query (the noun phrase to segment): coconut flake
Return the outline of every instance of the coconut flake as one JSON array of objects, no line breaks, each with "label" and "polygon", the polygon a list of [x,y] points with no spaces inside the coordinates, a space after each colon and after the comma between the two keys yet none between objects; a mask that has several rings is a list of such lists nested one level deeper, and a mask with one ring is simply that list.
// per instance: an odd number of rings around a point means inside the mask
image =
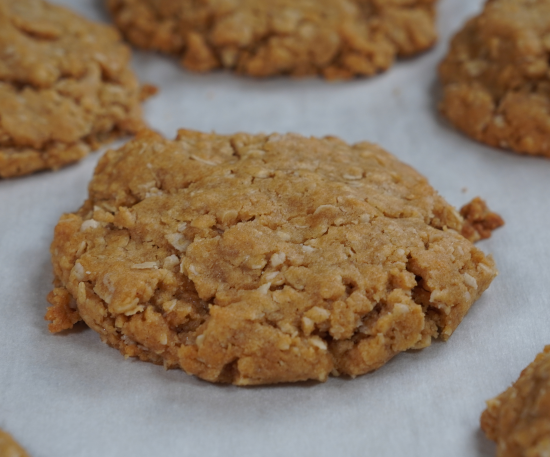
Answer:
[{"label": "coconut flake", "polygon": [[84,231],[88,229],[94,229],[100,226],[100,223],[97,221],[93,219],[90,219],[83,222],[80,228],[80,231]]},{"label": "coconut flake", "polygon": [[312,337],[314,338],[310,338],[309,341],[313,346],[315,346],[320,349],[326,351],[327,349],[327,345],[325,341],[324,341],[318,337]]},{"label": "coconut flake", "polygon": [[285,262],[286,258],[286,254],[283,252],[278,252],[280,253],[276,253],[271,256],[270,262],[273,267],[276,267],[283,264]]},{"label": "coconut flake", "polygon": [[187,248],[191,243],[192,242],[188,240],[180,233],[171,233],[173,234],[169,234],[165,235],[166,240],[175,248],[179,251],[184,253],[187,249]]},{"label": "coconut flake", "polygon": [[79,282],[83,280],[85,277],[85,271],[83,266],[78,262],[76,262],[74,267],[73,268],[72,272],[73,271],[76,278]]},{"label": "coconut flake", "polygon": [[265,295],[267,295],[268,292],[271,286],[271,282],[268,282],[258,287],[257,291]]},{"label": "coconut flake", "polygon": [[469,286],[476,290],[477,290],[478,287],[476,279],[467,273],[464,273],[463,275],[465,283]]}]

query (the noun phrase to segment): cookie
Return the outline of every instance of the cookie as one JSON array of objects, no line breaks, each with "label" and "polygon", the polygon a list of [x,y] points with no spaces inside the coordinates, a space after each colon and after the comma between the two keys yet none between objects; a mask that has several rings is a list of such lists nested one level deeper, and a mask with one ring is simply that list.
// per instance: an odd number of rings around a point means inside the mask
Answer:
[{"label": "cookie", "polygon": [[497,442],[497,457],[544,457],[550,452],[550,345],[545,348],[527,368],[523,370],[519,378],[512,386],[495,398],[487,402],[487,408],[481,416],[481,427],[489,439]]},{"label": "cookie", "polygon": [[129,41],[139,48],[159,51],[177,56],[186,68],[201,72],[222,68],[257,77],[285,74],[300,76],[320,74],[330,79],[341,79],[356,76],[370,76],[390,68],[396,56],[410,56],[430,48],[436,40],[435,19],[435,0],[209,0],[198,2],[191,0],[107,0],[107,4],[118,27]]},{"label": "cookie", "polygon": [[452,39],[450,51],[438,69],[444,89],[441,111],[453,125],[474,139],[492,146],[513,150],[518,153],[550,157],[550,0],[490,0],[486,4],[482,13],[467,22],[463,29]]},{"label": "cookie", "polygon": [[11,435],[4,431],[0,429],[0,456],[5,457],[28,457],[28,455],[14,439]]},{"label": "cookie", "polygon": [[122,41],[114,28],[85,20],[67,9],[38,0],[0,0],[0,178],[13,177],[45,169],[55,169],[80,159],[104,142],[126,134],[132,134],[144,127],[140,105],[141,89],[129,66],[130,50]]},{"label": "cookie", "polygon": [[399,352],[427,347],[435,337],[447,341],[469,309],[498,273],[493,262],[459,233],[464,223],[459,213],[442,199],[421,175],[372,143],[349,145],[337,138],[307,138],[297,135],[220,135],[181,130],[173,142],[151,132],[140,133],[137,139],[101,158],[89,187],[89,198],[77,212],[60,217],[51,247],[56,287],[49,295],[50,307],[47,315],[52,333],[64,330],[80,319],[100,334],[102,340],[126,355],[181,369],[209,381],[243,385],[327,379],[328,374],[355,376],[377,369]]}]

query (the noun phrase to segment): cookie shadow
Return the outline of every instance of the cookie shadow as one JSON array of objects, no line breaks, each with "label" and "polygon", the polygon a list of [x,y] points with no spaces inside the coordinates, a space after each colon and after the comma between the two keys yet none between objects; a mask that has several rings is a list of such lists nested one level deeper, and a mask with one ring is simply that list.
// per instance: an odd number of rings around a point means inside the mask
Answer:
[{"label": "cookie shadow", "polygon": [[91,0],[90,2],[92,7],[97,15],[98,18],[105,22],[110,23],[108,24],[113,24],[113,21],[111,16],[107,8],[106,4],[107,2],[103,0]]},{"label": "cookie shadow", "polygon": [[443,88],[437,74],[436,75],[431,82],[429,87],[430,111],[437,125],[448,131],[453,132],[455,135],[463,137],[464,135],[460,134],[445,117],[441,114],[439,106],[442,100],[443,94]]},{"label": "cookie shadow", "polygon": [[32,322],[34,327],[40,329],[41,333],[49,334],[47,327],[47,322],[44,318],[47,308],[49,305],[46,298],[48,294],[53,288],[53,276],[51,263],[48,250],[40,250],[40,252],[31,252],[23,255],[32,256],[36,259],[41,259],[35,263],[36,268],[33,271],[28,283],[36,285],[30,292],[32,313],[33,317]]},{"label": "cookie shadow", "polygon": [[47,299],[49,292],[54,289],[53,280],[54,276],[52,270],[52,266],[48,250],[38,253],[28,253],[35,258],[40,258],[40,261],[36,263],[36,267],[29,282],[36,285],[35,289],[31,291],[31,301],[30,306],[32,310],[32,325],[36,328],[44,335],[49,338],[58,337],[66,337],[73,334],[79,334],[84,332],[88,329],[87,325],[82,322],[76,323],[72,329],[62,331],[55,334],[50,333],[48,329],[48,322],[45,318],[46,311],[50,305]]},{"label": "cookie shadow", "polygon": [[492,441],[487,438],[481,428],[478,428],[474,435],[475,445],[477,452],[477,457],[492,457],[496,455],[496,444]]}]

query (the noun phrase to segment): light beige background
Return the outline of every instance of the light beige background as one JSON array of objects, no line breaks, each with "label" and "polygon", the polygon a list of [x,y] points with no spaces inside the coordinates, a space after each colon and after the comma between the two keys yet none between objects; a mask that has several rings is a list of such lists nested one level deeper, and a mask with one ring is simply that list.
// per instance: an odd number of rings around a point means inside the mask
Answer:
[{"label": "light beige background", "polygon": [[[178,126],[229,133],[239,130],[254,132],[297,132],[307,135],[337,135],[351,142],[363,140],[375,141],[426,175],[443,196],[457,206],[480,194],[508,223],[480,248],[494,255],[501,274],[473,308],[448,343],[437,343],[424,351],[401,354],[377,372],[353,380],[331,379],[326,383],[250,388],[211,385],[178,371],[166,371],[160,366],[124,359],[117,351],[102,344],[94,331],[81,330],[63,335],[49,335],[43,317],[52,278],[48,249],[54,227],[61,213],[77,209],[86,196],[86,187],[101,152],[56,173],[47,172],[20,179],[0,181],[0,427],[9,430],[35,457],[86,456],[332,456],[494,456],[494,447],[479,431],[478,422],[485,400],[504,390],[550,339],[550,213],[549,196],[550,160],[523,157],[478,145],[450,128],[437,114],[436,67],[446,49],[449,36],[481,6],[481,0],[442,0],[439,10],[440,43],[433,50],[413,60],[402,61],[387,73],[372,79],[330,84],[320,79],[292,80],[284,78],[259,81],[223,73],[196,75],[181,70],[173,60],[152,54],[136,53],[133,64],[141,80],[159,85],[161,93],[146,104],[146,117],[152,126],[172,138]],[[61,0],[91,19],[109,21],[100,0]]]}]

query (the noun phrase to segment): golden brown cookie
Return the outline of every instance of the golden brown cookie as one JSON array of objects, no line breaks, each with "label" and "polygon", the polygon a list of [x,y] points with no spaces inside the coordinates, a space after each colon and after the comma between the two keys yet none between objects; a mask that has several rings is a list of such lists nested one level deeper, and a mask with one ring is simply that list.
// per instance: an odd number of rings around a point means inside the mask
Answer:
[{"label": "golden brown cookie", "polygon": [[106,141],[125,134],[134,133],[144,126],[141,117],[140,99],[141,91],[137,81],[129,67],[130,50],[120,40],[118,33],[112,27],[90,22],[64,8],[38,0],[0,0],[0,177],[13,177],[44,169],[55,169],[80,159]]},{"label": "golden brown cookie", "polygon": [[118,27],[129,41],[140,48],[156,50],[177,56],[186,68],[196,71],[207,71],[217,68],[231,69],[239,73],[260,77],[282,74],[298,76],[321,74],[330,79],[372,75],[390,68],[395,56],[409,56],[428,49],[436,41],[435,18],[435,0],[206,0],[198,2],[193,0],[107,0],[107,4]]},{"label": "golden brown cookie", "polygon": [[440,66],[439,73],[445,90],[440,110],[457,128],[473,138],[489,145],[513,150],[519,153],[537,155],[550,156],[550,0],[488,0],[481,14],[468,21],[464,27],[452,40],[449,53]]},{"label": "golden brown cookie", "polygon": [[550,454],[550,345],[545,348],[527,368],[523,370],[519,378],[512,386],[495,398],[487,402],[487,408],[481,416],[481,427],[489,439],[497,442],[497,457],[544,457]]},{"label": "golden brown cookie", "polygon": [[89,188],[89,198],[78,212],[60,217],[51,250],[57,288],[49,295],[52,332],[70,328],[79,317],[100,334],[102,340],[127,355],[181,369],[210,381],[242,385],[326,379],[329,374],[355,376],[377,369],[399,352],[428,346],[433,338],[448,339],[472,305],[497,274],[494,262],[460,234],[463,218],[435,192],[424,177],[370,142],[349,145],[337,138],[307,138],[297,135],[220,135],[181,130],[173,142],[146,131],[117,151],[110,151],[100,160]]},{"label": "golden brown cookie", "polygon": [[28,455],[21,447],[12,437],[11,435],[4,431],[0,429],[0,457],[28,457]]}]

